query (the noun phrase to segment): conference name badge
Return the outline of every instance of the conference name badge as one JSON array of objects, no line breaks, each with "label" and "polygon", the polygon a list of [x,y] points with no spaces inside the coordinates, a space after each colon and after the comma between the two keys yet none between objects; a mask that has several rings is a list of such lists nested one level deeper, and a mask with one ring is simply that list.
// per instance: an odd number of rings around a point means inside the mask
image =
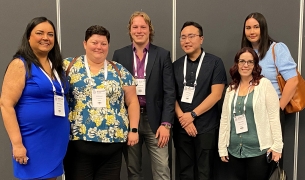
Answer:
[{"label": "conference name badge", "polygon": [[102,108],[106,107],[106,93],[105,89],[93,89],[92,92],[92,106],[96,108]]}]

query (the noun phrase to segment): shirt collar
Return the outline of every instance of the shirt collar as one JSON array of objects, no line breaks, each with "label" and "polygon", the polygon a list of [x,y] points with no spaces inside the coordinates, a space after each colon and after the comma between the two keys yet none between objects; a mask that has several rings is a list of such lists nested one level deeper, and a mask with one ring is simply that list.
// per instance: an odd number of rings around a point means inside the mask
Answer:
[{"label": "shirt collar", "polygon": [[[149,49],[150,43],[148,43],[143,50],[144,53],[149,51]],[[135,53],[137,52],[136,47],[135,48],[134,43],[132,43],[132,48]]]},{"label": "shirt collar", "polygon": [[203,52],[203,48],[201,48],[201,53],[200,54],[195,61],[190,60],[188,56],[187,59],[189,62],[199,62],[201,56]]}]

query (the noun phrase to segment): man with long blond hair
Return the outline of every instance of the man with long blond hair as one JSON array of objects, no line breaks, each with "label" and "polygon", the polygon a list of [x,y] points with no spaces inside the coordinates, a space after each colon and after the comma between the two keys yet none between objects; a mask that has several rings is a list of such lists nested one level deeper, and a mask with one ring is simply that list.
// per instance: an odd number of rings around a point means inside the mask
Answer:
[{"label": "man with long blond hair", "polygon": [[137,93],[140,106],[140,118],[139,129],[131,128],[130,132],[139,133],[139,143],[133,146],[128,146],[125,156],[128,172],[128,180],[135,180],[143,179],[142,171],[142,144],[145,143],[151,158],[152,173],[154,180],[170,180],[170,172],[168,164],[168,144],[170,137],[170,132],[173,122],[174,117],[175,95],[175,91],[173,71],[170,52],[160,47],[151,44],[154,34],[154,30],[149,16],[143,12],[136,11],[131,15],[128,26],[129,34],[132,44],[115,51],[113,56],[113,60],[119,62],[133,74],[137,83]]}]

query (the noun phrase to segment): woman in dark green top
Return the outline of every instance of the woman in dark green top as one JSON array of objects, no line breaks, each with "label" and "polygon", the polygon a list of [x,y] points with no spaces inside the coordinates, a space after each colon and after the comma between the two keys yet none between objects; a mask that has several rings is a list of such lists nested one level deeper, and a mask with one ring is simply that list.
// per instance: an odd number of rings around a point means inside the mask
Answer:
[{"label": "woman in dark green top", "polygon": [[271,153],[272,155],[270,160],[279,161],[283,147],[278,109],[279,105],[279,100],[276,92],[269,80],[261,76],[261,68],[258,63],[259,59],[253,48],[245,47],[238,52],[235,57],[235,62],[233,66],[230,70],[232,81],[226,92],[221,118],[219,137],[219,154],[223,162],[228,162],[230,169],[228,179],[237,180],[268,180],[270,165],[267,161],[266,154]]}]

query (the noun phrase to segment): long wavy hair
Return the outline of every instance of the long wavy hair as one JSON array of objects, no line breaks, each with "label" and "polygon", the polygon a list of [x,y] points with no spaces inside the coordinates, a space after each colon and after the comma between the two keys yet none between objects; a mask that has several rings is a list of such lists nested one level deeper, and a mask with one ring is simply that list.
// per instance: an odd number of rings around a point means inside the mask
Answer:
[{"label": "long wavy hair", "polygon": [[252,74],[253,78],[251,82],[253,86],[254,85],[258,85],[259,84],[259,80],[264,76],[261,75],[261,71],[262,69],[259,64],[259,58],[255,51],[250,47],[244,47],[240,49],[235,56],[234,60],[234,64],[230,69],[230,73],[232,81],[229,85],[231,90],[235,90],[238,88],[241,78],[241,77],[238,71],[238,65],[239,59],[242,53],[248,52],[253,55],[254,64]]},{"label": "long wavy hair", "polygon": [[55,69],[60,77],[61,82],[62,81],[63,83],[65,78],[64,74],[63,65],[63,59],[60,50],[58,42],[57,35],[54,24],[49,20],[45,17],[36,17],[31,20],[28,24],[22,38],[21,44],[19,48],[15,54],[14,53],[13,59],[23,57],[26,63],[25,67],[28,74],[28,77],[31,77],[31,65],[32,63],[36,65],[37,66],[42,67],[37,57],[33,51],[29,43],[29,39],[32,31],[37,25],[44,22],[48,22],[53,28],[54,32],[54,46],[50,51],[48,54],[48,57],[52,63],[52,71]]},{"label": "long wavy hair", "polygon": [[251,43],[247,38],[245,34],[245,25],[247,20],[251,18],[253,18],[258,21],[260,29],[260,36],[258,54],[259,52],[259,58],[260,60],[264,58],[271,44],[276,41],[270,37],[268,33],[268,29],[267,22],[265,18],[261,13],[255,12],[254,13],[250,13],[246,18],[243,25],[243,33],[241,43],[241,48],[245,47],[249,47],[253,48]]}]

